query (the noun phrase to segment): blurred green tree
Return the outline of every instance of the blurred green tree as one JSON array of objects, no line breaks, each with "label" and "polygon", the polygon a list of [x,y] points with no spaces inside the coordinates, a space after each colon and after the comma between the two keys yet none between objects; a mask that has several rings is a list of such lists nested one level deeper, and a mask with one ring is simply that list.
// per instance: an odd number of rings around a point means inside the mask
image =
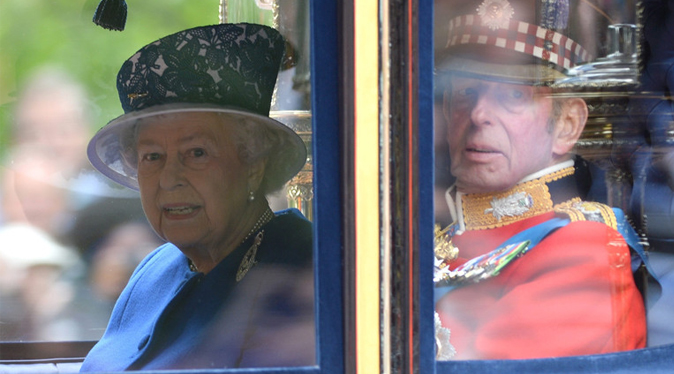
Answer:
[{"label": "blurred green tree", "polygon": [[220,0],[129,0],[125,31],[110,31],[96,25],[91,21],[100,0],[0,0],[0,149],[4,150],[10,141],[11,116],[13,104],[22,85],[33,72],[47,65],[64,69],[75,79],[84,84],[88,92],[93,116],[92,133],[122,112],[117,96],[115,85],[117,72],[122,62],[144,45],[163,36],[186,28],[218,23]]}]

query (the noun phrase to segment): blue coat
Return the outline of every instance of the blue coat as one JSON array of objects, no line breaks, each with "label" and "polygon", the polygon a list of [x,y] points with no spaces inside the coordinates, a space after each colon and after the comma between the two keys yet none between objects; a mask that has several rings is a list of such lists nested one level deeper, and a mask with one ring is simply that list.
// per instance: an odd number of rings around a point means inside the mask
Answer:
[{"label": "blue coat", "polygon": [[312,226],[297,210],[292,209],[277,213],[275,218],[263,227],[264,236],[257,252],[257,263],[238,284],[235,276],[244,255],[252,245],[254,234],[207,274],[190,271],[187,259],[179,249],[170,243],[158,248],[139,265],[117,301],[105,334],[89,353],[82,366],[81,371],[139,369],[251,367],[311,365],[315,363],[315,331],[313,305]]}]

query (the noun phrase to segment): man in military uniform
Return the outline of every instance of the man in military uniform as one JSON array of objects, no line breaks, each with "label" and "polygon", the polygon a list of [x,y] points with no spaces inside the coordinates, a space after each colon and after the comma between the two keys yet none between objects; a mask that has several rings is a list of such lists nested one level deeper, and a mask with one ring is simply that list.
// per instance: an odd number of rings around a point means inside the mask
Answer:
[{"label": "man in military uniform", "polygon": [[578,11],[573,2],[552,0],[503,0],[461,1],[453,1],[454,16],[444,21],[448,27],[446,54],[441,56],[437,68],[447,76],[443,102],[454,184],[445,194],[454,224],[436,233],[436,309],[443,327],[451,330],[450,342],[456,349],[456,359],[516,359],[605,353],[645,347],[646,325],[643,298],[634,282],[630,230],[621,212],[599,203],[584,201],[583,180],[577,176],[584,162],[575,160],[571,152],[589,117],[584,99],[571,96],[559,83],[571,67],[588,61],[589,53],[571,37],[573,14]]}]

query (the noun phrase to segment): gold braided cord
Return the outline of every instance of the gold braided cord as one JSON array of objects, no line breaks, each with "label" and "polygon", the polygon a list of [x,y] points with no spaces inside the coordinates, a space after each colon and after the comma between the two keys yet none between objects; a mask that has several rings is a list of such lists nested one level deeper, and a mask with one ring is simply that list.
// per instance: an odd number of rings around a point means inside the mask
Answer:
[{"label": "gold braided cord", "polygon": [[580,198],[574,198],[574,199],[564,202],[555,206],[554,209],[555,213],[563,214],[568,216],[571,222],[581,221],[585,221],[585,215],[579,210],[573,206],[581,202]]},{"label": "gold braided cord", "polygon": [[578,201],[571,204],[560,204],[554,208],[555,212],[567,215],[572,222],[581,221],[594,221],[603,223],[617,231],[617,220],[614,212],[610,207],[602,203],[585,201]]}]

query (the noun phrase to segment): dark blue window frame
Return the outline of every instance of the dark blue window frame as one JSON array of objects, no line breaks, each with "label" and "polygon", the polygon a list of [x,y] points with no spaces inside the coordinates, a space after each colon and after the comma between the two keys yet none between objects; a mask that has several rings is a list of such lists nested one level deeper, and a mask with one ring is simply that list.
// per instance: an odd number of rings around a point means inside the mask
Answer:
[{"label": "dark blue window frame", "polygon": [[339,100],[338,33],[338,6],[335,0],[311,1],[311,58],[314,182],[315,200],[314,198],[315,226],[314,256],[317,269],[315,280],[316,284],[317,336],[318,373],[344,373],[344,288],[342,262],[343,250],[341,188],[340,118],[338,104]]}]

